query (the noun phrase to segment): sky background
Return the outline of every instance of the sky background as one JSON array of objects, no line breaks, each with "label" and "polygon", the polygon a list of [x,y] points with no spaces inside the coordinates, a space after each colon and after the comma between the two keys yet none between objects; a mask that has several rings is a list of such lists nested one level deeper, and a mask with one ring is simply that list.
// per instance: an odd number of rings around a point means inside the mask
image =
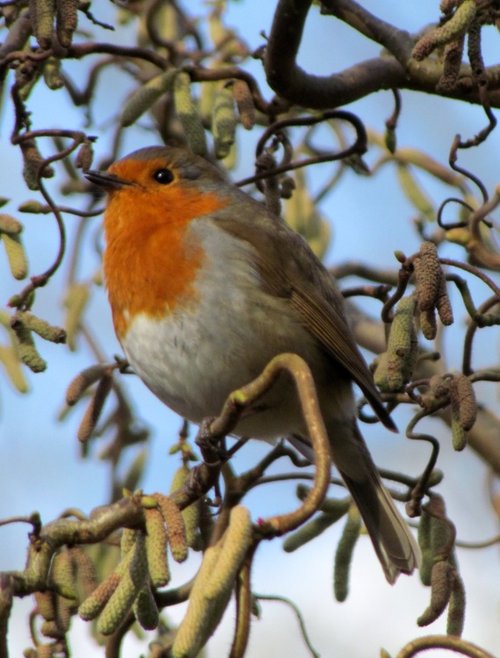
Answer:
[{"label": "sky background", "polygon": [[[332,595],[333,556],[342,524],[338,524],[295,554],[284,554],[278,539],[260,547],[253,572],[254,592],[287,596],[300,605],[313,645],[323,657],[364,658],[377,655],[381,646],[393,654],[415,636],[445,632],[446,616],[422,630],[414,622],[428,604],[429,590],[421,587],[418,577],[401,577],[395,588],[388,586],[366,537],[356,547],[349,599],[337,604]],[[50,366],[43,375],[27,374],[31,388],[29,395],[20,395],[0,376],[0,518],[39,511],[44,522],[54,519],[65,507],[80,507],[85,513],[108,500],[108,464],[96,458],[103,444],[93,447],[91,459],[80,459],[76,431],[84,407],[80,407],[62,423],[56,421],[68,382],[95,359],[85,347],[73,354],[64,346],[39,342],[39,349]],[[415,212],[399,189],[393,168],[387,168],[373,179],[348,174],[321,208],[332,224],[333,238],[326,260],[329,265],[355,259],[376,266],[396,265],[392,255],[397,248],[411,255],[420,243],[410,224]],[[433,432],[441,439],[442,450],[438,465],[447,474],[440,488],[461,540],[481,540],[498,532],[488,502],[485,467],[469,448],[459,454],[451,451],[447,429],[440,422],[426,421],[421,430]],[[456,133],[470,137],[486,125],[482,109],[403,91],[403,111],[398,129],[398,145],[421,149],[445,164],[451,143]],[[459,550],[458,558],[469,601],[464,636],[494,653],[499,646],[498,546],[480,551]],[[327,74],[379,53],[379,47],[349,30],[331,17],[321,17],[315,7],[309,17],[298,64],[314,74]],[[179,460],[168,456],[168,446],[175,441],[180,421],[134,377],[124,381],[139,416],[152,431],[143,490],[166,491]],[[276,655],[297,658],[307,655],[294,616],[283,604],[263,602],[261,620],[253,623],[248,658]],[[362,428],[378,465],[418,475],[428,459],[428,446],[405,441],[378,426]],[[8,99],[4,99],[0,127],[3,174],[0,178],[0,195],[13,199],[4,210],[14,215],[20,202],[38,195],[27,190],[21,177],[18,149],[8,147],[13,118]],[[46,93],[40,84],[31,99],[34,127],[85,127],[83,112],[70,104],[64,90]],[[131,89],[128,76],[104,75],[96,91],[96,161],[107,152],[109,121]],[[24,239],[30,259],[31,275],[45,270],[55,256],[57,232],[52,218],[40,215],[24,215]],[[262,44],[261,30],[269,31],[276,2],[247,2],[230,3],[227,23],[240,30],[252,50]],[[369,11],[410,31],[438,18],[438,2],[391,3],[373,0],[362,3]],[[499,182],[498,133],[485,144],[460,155],[460,163],[472,169],[490,189]],[[255,518],[290,509],[295,504],[292,483],[282,483],[253,491],[247,502]],[[0,570],[21,569],[24,563],[28,526],[18,524],[0,528]],[[104,291],[94,293],[89,311],[93,329],[109,359],[121,350],[115,339]],[[56,324],[63,323],[62,298],[67,262],[46,288],[39,291],[34,312]],[[370,127],[383,133],[385,120],[392,111],[392,94],[383,92],[348,106]],[[11,656],[19,656],[29,644],[27,615],[33,604],[28,600],[17,602],[11,630]],[[450,368],[460,368],[465,312],[458,302],[455,325],[446,333],[445,354]],[[498,338],[487,328],[476,342],[474,356],[476,368],[498,360]],[[230,611],[209,645],[208,658],[226,655],[231,642],[234,614]],[[244,145],[234,180],[253,172],[253,147],[259,131],[244,135]],[[99,269],[99,260],[90,243],[100,220],[95,218],[78,276],[85,281]],[[0,304],[23,286],[11,279],[4,255],[0,253]],[[267,446],[254,442],[243,449],[233,464],[240,471],[267,453]],[[145,129],[132,129],[127,132],[122,154],[158,140]],[[81,658],[91,651],[84,622],[76,622],[72,632],[74,657]],[[490,27],[485,42],[485,61],[497,62],[498,34]],[[451,191],[425,176],[419,177],[437,204]],[[191,576],[199,560],[197,556],[175,569],[174,586]],[[89,64],[76,61],[64,67],[81,88]],[[108,33],[93,27],[96,39],[127,43],[132,32]],[[476,390],[491,407],[499,404],[492,385],[480,385]],[[113,21],[113,5],[94,3],[94,12],[103,20]],[[312,189],[318,189],[327,170],[308,169],[307,177]],[[129,637],[123,654],[126,658],[136,656],[144,645]],[[248,70],[257,76],[268,99],[271,94],[263,80],[259,62],[252,62]],[[473,292],[478,303],[488,295],[484,287],[474,285]],[[180,621],[184,608],[180,605],[167,613],[173,621]],[[70,241],[76,230],[76,219],[65,217]],[[402,429],[410,416],[402,409],[394,418]],[[190,12],[206,15],[204,4],[189,2]],[[459,247],[446,246],[446,256],[463,258]],[[377,152],[368,152],[366,161],[373,165]]]}]

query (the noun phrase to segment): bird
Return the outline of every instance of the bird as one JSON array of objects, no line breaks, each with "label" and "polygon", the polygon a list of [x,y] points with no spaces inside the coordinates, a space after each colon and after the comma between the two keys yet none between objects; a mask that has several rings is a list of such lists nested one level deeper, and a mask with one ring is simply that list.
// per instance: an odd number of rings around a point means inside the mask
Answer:
[{"label": "bird", "polygon": [[[142,148],[114,162],[106,171],[88,170],[85,177],[105,191],[107,196],[104,220],[103,272],[116,335],[133,370],[156,396],[177,414],[195,423],[219,414],[228,395],[257,377],[272,358],[282,353],[296,353],[306,361],[313,375],[333,461],[361,515],[387,580],[393,584],[400,573],[411,574],[418,563],[418,548],[414,538],[383,484],[357,424],[353,383],[358,385],[381,422],[390,430],[396,430],[353,337],[341,293],[335,281],[304,240],[266,206],[233,184],[222,169],[184,147],[154,146]],[[282,374],[253,410],[240,419],[233,434],[271,441],[287,436],[310,455],[307,431],[290,379]]]}]

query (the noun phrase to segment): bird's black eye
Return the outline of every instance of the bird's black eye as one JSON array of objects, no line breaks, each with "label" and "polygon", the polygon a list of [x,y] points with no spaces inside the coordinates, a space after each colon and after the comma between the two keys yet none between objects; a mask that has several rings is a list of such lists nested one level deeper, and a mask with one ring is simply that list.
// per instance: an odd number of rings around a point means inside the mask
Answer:
[{"label": "bird's black eye", "polygon": [[174,180],[174,176],[171,170],[166,168],[162,168],[155,171],[153,177],[157,182],[163,185],[166,185],[170,183]]}]

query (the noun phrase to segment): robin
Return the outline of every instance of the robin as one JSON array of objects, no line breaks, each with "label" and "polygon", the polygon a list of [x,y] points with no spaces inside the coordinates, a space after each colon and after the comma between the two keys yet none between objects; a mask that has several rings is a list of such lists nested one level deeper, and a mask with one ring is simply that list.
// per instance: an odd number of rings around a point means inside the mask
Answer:
[{"label": "robin", "polygon": [[[411,574],[417,562],[418,547],[383,485],[356,423],[356,408],[351,382],[358,384],[384,426],[396,430],[356,344],[345,315],[343,299],[334,281],[303,239],[260,203],[230,183],[216,166],[182,148],[145,147],[112,164],[106,172],[88,171],[86,177],[109,193],[104,220],[105,241],[104,273],[116,334],[133,369],[157,397],[178,414],[196,423],[219,413],[229,393],[256,378],[274,356],[288,351],[298,354],[307,362],[313,374],[335,464],[358,507],[388,582],[393,583],[400,572]],[[260,402],[257,410],[241,419],[234,434],[268,440],[288,435],[307,448],[307,433],[291,382],[283,374]]]}]

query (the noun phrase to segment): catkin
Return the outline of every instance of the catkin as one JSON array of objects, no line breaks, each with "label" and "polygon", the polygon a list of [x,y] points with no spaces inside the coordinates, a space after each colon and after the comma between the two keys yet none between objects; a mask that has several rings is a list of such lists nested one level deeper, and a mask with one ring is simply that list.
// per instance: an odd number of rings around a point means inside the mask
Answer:
[{"label": "catkin", "polygon": [[174,102],[176,113],[182,125],[189,147],[195,154],[202,155],[206,155],[206,144],[205,133],[197,107],[192,97],[191,90],[191,80],[189,74],[181,71],[176,74],[174,79],[173,92]]},{"label": "catkin", "polygon": [[145,541],[143,533],[137,532],[134,547],[127,553],[123,560],[123,573],[117,586],[101,612],[97,624],[97,630],[106,636],[112,634],[124,620],[131,608],[134,601],[146,582],[147,574],[147,560],[145,552]]},{"label": "catkin", "polygon": [[10,215],[6,214],[0,214],[0,233],[6,233],[11,235],[15,235],[21,233],[23,229],[23,225],[15,218]]},{"label": "catkin", "polygon": [[336,550],[334,568],[334,593],[337,601],[342,602],[347,598],[349,586],[349,575],[353,552],[361,531],[361,518],[357,509],[354,505],[351,505],[343,531]]},{"label": "catkin", "polygon": [[16,346],[16,350],[20,360],[31,369],[35,373],[44,371],[48,367],[46,363],[39,354],[35,346],[30,330],[25,327],[22,323],[17,323],[13,328],[15,332],[17,340]]},{"label": "catkin", "polygon": [[431,516],[423,509],[419,522],[418,529],[418,542],[421,553],[421,560],[419,572],[422,584],[426,586],[430,586],[431,580],[431,574],[433,563],[434,563],[431,544]]},{"label": "catkin", "polygon": [[236,79],[233,84],[232,89],[233,96],[237,106],[240,120],[241,123],[246,130],[250,130],[255,126],[256,120],[256,110],[251,90],[247,82],[241,79]]},{"label": "catkin", "polygon": [[172,658],[187,658],[197,655],[217,626],[228,603],[231,595],[231,587],[215,600],[208,599],[205,595],[205,587],[212,573],[214,565],[218,561],[221,549],[221,542],[205,550],[202,563],[194,583],[189,599],[188,610],[178,630],[171,650]]},{"label": "catkin", "polygon": [[374,375],[375,382],[384,392],[396,392],[402,390],[404,386],[411,378],[417,357],[418,346],[414,321],[415,301],[414,295],[401,299],[396,309],[389,333],[387,351],[379,357],[377,366]]},{"label": "catkin", "polygon": [[100,365],[91,366],[78,374],[70,383],[67,389],[65,398],[68,405],[72,406],[81,399],[84,392],[92,385],[102,378],[106,372],[106,366]]},{"label": "catkin", "polygon": [[29,11],[34,35],[41,49],[48,49],[51,45],[55,12],[55,0],[30,0],[29,7]]},{"label": "catkin", "polygon": [[99,419],[105,402],[112,387],[113,380],[111,375],[105,374],[101,379],[87,408],[79,427],[77,435],[79,440],[83,443],[89,439],[92,434]]},{"label": "catkin", "polygon": [[28,260],[19,234],[13,234],[6,232],[0,233],[0,238],[3,243],[12,276],[19,281],[27,277],[28,271]]},{"label": "catkin", "polygon": [[442,614],[448,603],[451,594],[455,573],[454,567],[446,560],[435,562],[432,568],[431,577],[431,598],[429,606],[417,620],[418,626],[426,626],[433,622]]},{"label": "catkin", "polygon": [[27,185],[30,190],[39,190],[39,176],[46,178],[52,177],[55,174],[53,168],[44,164],[44,159],[37,148],[35,140],[30,139],[21,141],[19,145],[21,150],[24,162],[23,171],[23,176]]},{"label": "catkin", "polygon": [[442,272],[435,244],[431,242],[425,242],[421,244],[419,253],[415,258],[413,262],[415,273],[415,278],[416,292],[418,307],[420,311],[429,311],[434,308],[441,288]]},{"label": "catkin", "polygon": [[73,35],[77,27],[78,18],[77,14],[78,10],[79,0],[56,0],[57,5],[56,20],[56,29],[59,42],[64,48],[68,48],[71,46]]},{"label": "catkin", "polygon": [[173,557],[175,561],[180,562],[184,561],[187,557],[188,551],[185,528],[181,512],[172,499],[167,496],[162,496],[157,493],[154,497],[157,502],[160,511],[167,526],[168,534],[168,542]]},{"label": "catkin", "polygon": [[28,392],[29,387],[23,372],[21,366],[16,350],[12,347],[8,347],[0,344],[0,360],[9,379],[16,390],[22,393]]},{"label": "catkin", "polygon": [[68,347],[72,351],[76,351],[76,338],[80,325],[81,320],[90,296],[89,286],[84,283],[73,283],[69,288],[64,302],[66,309],[65,327]]},{"label": "catkin", "polygon": [[231,148],[234,143],[237,120],[235,112],[232,90],[223,84],[219,85],[215,93],[212,120],[212,130],[214,138],[214,142],[215,154],[218,159],[223,159],[228,155]]},{"label": "catkin", "polygon": [[146,584],[140,591],[133,605],[133,611],[136,618],[139,623],[144,630],[153,630],[158,626],[159,620],[159,612],[150,585]]},{"label": "catkin", "polygon": [[287,552],[293,552],[308,542],[320,535],[323,531],[341,518],[347,511],[349,507],[349,500],[336,500],[337,505],[337,509],[336,513],[321,513],[308,523],[303,525],[294,533],[288,537],[283,544],[283,549]]},{"label": "catkin", "polygon": [[467,441],[467,432],[471,429],[475,422],[477,414],[477,405],[473,388],[470,379],[461,373],[453,376],[450,382],[450,389],[451,417],[452,440],[454,449],[459,451],[465,448]]},{"label": "catkin", "polygon": [[66,338],[66,334],[65,330],[59,327],[53,326],[44,320],[28,312],[18,312],[16,316],[27,328],[35,333],[45,340],[56,343],[64,343]]},{"label": "catkin", "polygon": [[432,30],[424,35],[416,44],[411,55],[416,61],[421,61],[433,52],[438,46],[445,45],[458,38],[464,35],[475,16],[477,11],[477,5],[476,0],[463,0],[449,20],[439,27]]},{"label": "catkin", "polygon": [[435,214],[433,205],[431,201],[408,166],[404,164],[398,164],[397,168],[397,172],[401,188],[407,198],[422,216],[430,220],[434,219]]},{"label": "catkin", "polygon": [[170,579],[170,574],[167,559],[167,531],[163,517],[159,510],[155,508],[144,509],[146,532],[146,539],[145,543],[149,574],[153,587],[161,587],[167,584]]},{"label": "catkin", "polygon": [[216,599],[229,587],[233,584],[237,573],[251,544],[253,535],[251,519],[248,509],[240,505],[233,508],[230,515],[229,526],[226,531],[223,540],[222,550],[205,587],[205,596],[210,599]]},{"label": "catkin", "polygon": [[66,598],[71,599],[77,599],[76,574],[69,550],[63,548],[55,556],[52,561],[50,575],[51,581],[57,593]]},{"label": "catkin", "polygon": [[[197,549],[199,544],[199,532],[201,512],[201,500],[198,499],[182,510],[181,514],[184,522],[187,545],[191,548]],[[173,477],[170,490],[173,492],[181,488],[186,483],[191,471],[184,463],[176,472]]]},{"label": "catkin", "polygon": [[447,627],[446,631],[448,635],[460,637],[462,633],[465,619],[465,610],[466,600],[464,584],[458,573],[455,573],[455,577],[453,583],[451,595],[449,601],[447,623]]},{"label": "catkin", "polygon": [[164,94],[172,88],[174,80],[178,72],[175,68],[154,77],[135,91],[126,102],[123,109],[120,120],[123,126],[128,126],[134,123],[143,114],[150,109],[157,100]]}]

